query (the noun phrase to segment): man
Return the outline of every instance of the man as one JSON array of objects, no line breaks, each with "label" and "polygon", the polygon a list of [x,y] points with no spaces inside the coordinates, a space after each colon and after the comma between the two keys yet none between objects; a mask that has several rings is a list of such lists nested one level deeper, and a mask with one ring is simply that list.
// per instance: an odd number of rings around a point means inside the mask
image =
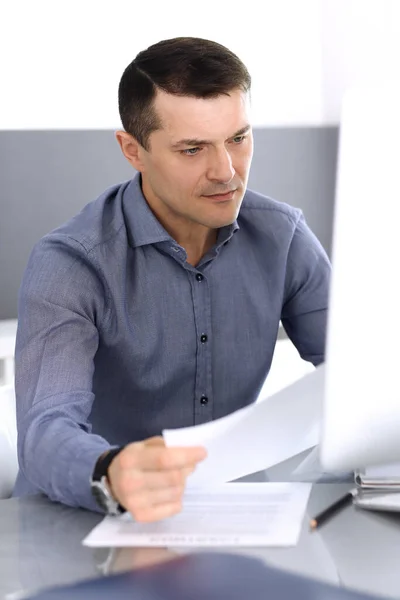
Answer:
[{"label": "man", "polygon": [[246,189],[253,150],[249,111],[250,77],[244,64],[224,46],[194,37],[162,41],[141,52],[124,72],[119,85],[119,108],[124,130],[115,133],[123,154],[138,173],[131,181],[112,187],[69,222],[43,238],[33,250],[20,290],[16,361],[16,383],[20,470],[14,494],[43,492],[53,499],[71,505],[116,513],[125,507],[139,521],[155,521],[179,512],[186,478],[206,455],[203,448],[166,448],[160,435],[163,429],[204,423],[241,408],[256,399],[270,367],[280,320],[303,358],[317,365],[324,359],[327,301],[330,266],[324,250],[307,226],[300,211]]}]

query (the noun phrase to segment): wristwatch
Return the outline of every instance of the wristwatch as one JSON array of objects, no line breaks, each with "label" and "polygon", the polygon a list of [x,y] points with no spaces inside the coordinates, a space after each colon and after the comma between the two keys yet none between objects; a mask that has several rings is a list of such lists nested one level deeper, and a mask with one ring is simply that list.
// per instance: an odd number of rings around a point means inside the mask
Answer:
[{"label": "wristwatch", "polygon": [[106,455],[99,458],[97,462],[90,482],[92,493],[98,505],[105,511],[107,515],[119,515],[124,513],[127,510],[119,504],[117,500],[113,496],[107,479],[108,469],[112,461],[124,448],[124,446],[110,450]]}]

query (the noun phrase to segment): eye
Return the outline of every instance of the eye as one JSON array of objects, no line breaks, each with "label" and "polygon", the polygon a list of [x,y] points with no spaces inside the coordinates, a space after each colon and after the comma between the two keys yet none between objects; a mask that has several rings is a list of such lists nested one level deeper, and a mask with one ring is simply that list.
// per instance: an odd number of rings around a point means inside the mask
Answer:
[{"label": "eye", "polygon": [[244,141],[244,139],[247,137],[244,135],[238,135],[240,136],[236,136],[233,138],[233,142],[236,144],[239,144]]},{"label": "eye", "polygon": [[183,152],[181,153],[187,156],[193,156],[199,153],[201,149],[202,148],[196,147],[192,148],[180,151]]}]

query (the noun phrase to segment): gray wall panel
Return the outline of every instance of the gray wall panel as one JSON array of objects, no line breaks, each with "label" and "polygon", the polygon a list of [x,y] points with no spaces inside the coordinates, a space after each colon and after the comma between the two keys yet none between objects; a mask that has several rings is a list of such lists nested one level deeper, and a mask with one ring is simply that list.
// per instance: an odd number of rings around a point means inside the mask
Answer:
[{"label": "gray wall panel", "polygon": [[338,127],[311,128],[275,128],[255,130],[255,149],[249,185],[252,188],[276,199],[301,208],[310,226],[330,256],[331,250],[338,140]]}]

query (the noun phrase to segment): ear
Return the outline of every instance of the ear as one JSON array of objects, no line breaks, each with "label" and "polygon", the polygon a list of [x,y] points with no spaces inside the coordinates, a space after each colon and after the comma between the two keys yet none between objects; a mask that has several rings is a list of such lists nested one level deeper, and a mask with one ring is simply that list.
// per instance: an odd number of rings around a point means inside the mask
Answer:
[{"label": "ear", "polygon": [[125,157],[128,161],[136,170],[141,172],[144,166],[141,157],[144,150],[133,136],[125,131],[121,130],[117,130],[115,134],[117,140]]}]

